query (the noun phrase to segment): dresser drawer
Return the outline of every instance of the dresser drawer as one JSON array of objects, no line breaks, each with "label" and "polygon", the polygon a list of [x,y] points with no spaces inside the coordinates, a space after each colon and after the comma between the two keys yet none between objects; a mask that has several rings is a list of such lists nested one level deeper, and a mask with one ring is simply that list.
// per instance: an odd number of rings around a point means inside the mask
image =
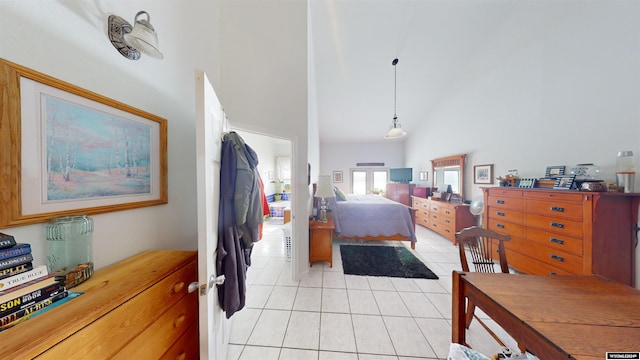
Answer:
[{"label": "dresser drawer", "polygon": [[578,221],[582,221],[583,217],[583,213],[582,204],[566,203],[555,201],[531,200],[526,200],[526,211],[529,213],[558,218],[568,219]]},{"label": "dresser drawer", "polygon": [[167,351],[160,359],[163,360],[192,360],[199,359],[199,340],[198,323],[196,320],[185,332]]},{"label": "dresser drawer", "polygon": [[526,255],[536,259],[553,267],[575,274],[582,274],[583,265],[583,261],[582,257],[574,255],[561,251],[543,246],[531,241],[517,239],[513,239],[504,243],[508,256],[511,251]]},{"label": "dresser drawer", "polygon": [[522,211],[523,206],[523,202],[522,198],[510,197],[503,196],[497,195],[488,195],[488,201],[486,206],[491,207],[505,209],[510,209],[518,211]]},{"label": "dresser drawer", "polygon": [[455,229],[453,225],[454,224],[447,224],[432,220],[429,223],[429,228],[452,240],[455,238]]},{"label": "dresser drawer", "polygon": [[531,191],[525,193],[524,197],[527,199],[536,199],[541,200],[566,202],[571,203],[578,204],[582,204],[583,198],[583,194],[578,193],[574,192],[575,193],[556,191]]},{"label": "dresser drawer", "polygon": [[573,221],[571,220],[548,217],[538,215],[528,214],[525,217],[525,222],[526,226],[551,232],[556,234],[560,234],[576,238],[583,238],[583,226],[582,222]]},{"label": "dresser drawer", "polygon": [[504,221],[516,224],[521,224],[523,219],[523,215],[521,211],[506,209],[502,208],[488,207],[487,211],[487,215],[489,218],[493,218],[497,221]]},{"label": "dresser drawer", "polygon": [[579,256],[583,256],[583,241],[584,240],[556,234],[533,228],[528,228],[526,231],[526,238],[541,245],[556,249]]},{"label": "dresser drawer", "polygon": [[413,196],[415,197],[412,197],[412,207],[416,208],[417,209],[427,209],[428,211],[429,205],[429,200],[428,200],[424,198],[417,197]]},{"label": "dresser drawer", "polygon": [[156,321],[137,337],[116,354],[112,359],[120,359],[124,360],[133,359],[159,359],[168,349],[167,344],[173,344],[193,323],[197,324],[198,312],[198,303],[197,292],[195,292],[183,297],[179,302],[172,306],[163,314]]},{"label": "dresser drawer", "polygon": [[419,215],[421,216],[416,215],[416,224],[419,225],[426,227],[429,227],[429,224],[430,220],[428,216]]},{"label": "dresser drawer", "polygon": [[98,319],[62,342],[53,347],[42,355],[39,359],[96,359],[109,358],[158,319],[163,312],[176,303],[187,294],[187,287],[190,282],[196,280],[197,272],[196,262],[192,261],[187,265],[176,271],[149,288],[113,310],[109,314]]},{"label": "dresser drawer", "polygon": [[498,232],[498,233],[511,235],[512,237],[516,237],[520,238],[523,237],[523,226],[519,224],[516,224],[492,218],[489,218],[487,225],[486,225],[488,229]]},{"label": "dresser drawer", "polygon": [[538,275],[576,275],[562,269],[561,269],[514,251],[507,251],[507,262],[510,264],[517,264],[517,266],[513,266],[517,271],[529,274]]},{"label": "dresser drawer", "polygon": [[487,191],[490,196],[509,197],[522,198],[523,196],[523,190],[511,188],[489,188],[491,189],[487,189]]}]

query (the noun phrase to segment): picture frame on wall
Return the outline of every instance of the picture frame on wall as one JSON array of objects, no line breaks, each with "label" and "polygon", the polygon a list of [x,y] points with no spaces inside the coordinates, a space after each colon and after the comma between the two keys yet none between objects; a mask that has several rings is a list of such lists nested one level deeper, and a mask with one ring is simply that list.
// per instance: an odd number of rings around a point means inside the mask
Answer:
[{"label": "picture frame on wall", "polygon": [[342,183],[343,181],[343,172],[341,171],[333,171],[333,183]]},{"label": "picture frame on wall", "polygon": [[493,184],[493,164],[487,164],[483,165],[474,165],[474,184]]},{"label": "picture frame on wall", "polygon": [[0,179],[1,197],[8,200],[0,214],[0,227],[17,226],[44,222],[53,217],[84,214],[96,214],[168,203],[167,170],[167,120],[162,118],[0,58],[0,70],[5,76],[0,78],[0,93],[8,94],[4,112],[0,112],[0,142],[6,146],[0,159],[0,168],[16,169]]},{"label": "picture frame on wall", "polygon": [[419,181],[428,181],[428,172],[424,171],[420,171],[422,172],[419,172]]}]

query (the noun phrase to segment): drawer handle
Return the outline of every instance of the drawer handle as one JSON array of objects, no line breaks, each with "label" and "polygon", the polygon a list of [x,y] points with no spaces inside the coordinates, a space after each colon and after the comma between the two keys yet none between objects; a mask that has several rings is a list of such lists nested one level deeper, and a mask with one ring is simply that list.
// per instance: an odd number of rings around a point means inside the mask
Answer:
[{"label": "drawer handle", "polygon": [[445,211],[446,214],[450,214],[450,211],[448,210]]},{"label": "drawer handle", "polygon": [[550,257],[554,260],[561,262],[564,262],[564,258],[560,256],[553,254],[552,253]]},{"label": "drawer handle", "polygon": [[564,224],[555,222],[551,222],[550,225],[551,227],[555,227],[557,228],[562,229],[566,226]]},{"label": "drawer handle", "polygon": [[450,233],[450,230],[448,229],[446,229],[445,232]]},{"label": "drawer handle", "polygon": [[505,227],[505,225],[501,224],[499,224],[495,225],[499,228],[504,229]]},{"label": "drawer handle", "polygon": [[183,314],[180,314],[174,321],[174,328],[179,328],[184,322],[186,318],[187,317]]},{"label": "drawer handle", "polygon": [[446,223],[450,223],[452,221],[448,220],[445,220]]},{"label": "drawer handle", "polygon": [[176,293],[180,292],[183,288],[184,288],[185,284],[184,282],[181,282],[174,284],[173,288],[173,292]]},{"label": "drawer handle", "polygon": [[551,272],[548,274],[553,275],[557,275],[557,273],[553,271],[549,271]]},{"label": "drawer handle", "polygon": [[564,240],[559,239],[555,238],[550,238],[550,241],[554,243],[562,245],[564,244]]},{"label": "drawer handle", "polygon": [[506,202],[503,200],[496,200],[496,203],[499,204],[503,204]]},{"label": "drawer handle", "polygon": [[505,214],[504,212],[496,212],[496,215],[501,216],[503,216],[504,218]]},{"label": "drawer handle", "polygon": [[432,225],[434,228],[437,227],[437,224],[433,223]]},{"label": "drawer handle", "polygon": [[562,207],[551,206],[550,209],[550,211],[555,212],[564,212],[565,209]]}]

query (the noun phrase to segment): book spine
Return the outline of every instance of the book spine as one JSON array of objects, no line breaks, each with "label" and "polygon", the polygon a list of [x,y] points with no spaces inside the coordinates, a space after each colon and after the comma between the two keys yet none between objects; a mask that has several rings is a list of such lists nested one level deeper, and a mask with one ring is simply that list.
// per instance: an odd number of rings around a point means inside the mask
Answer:
[{"label": "book spine", "polygon": [[0,249],[9,247],[14,246],[17,244],[14,237],[11,235],[5,234],[0,232]]},{"label": "book spine", "polygon": [[27,319],[30,315],[37,311],[42,309],[67,296],[67,291],[63,291],[45,299],[35,303],[25,308],[15,312],[6,316],[0,317],[0,330],[3,330],[12,326],[22,321]]},{"label": "book spine", "polygon": [[0,270],[6,269],[20,264],[31,262],[33,261],[33,255],[30,253],[27,254],[9,258],[8,259],[0,260]]},{"label": "book spine", "polygon": [[31,253],[31,248],[30,244],[18,244],[16,245],[8,248],[0,249],[0,260],[2,260],[19,256]]},{"label": "book spine", "polygon": [[2,279],[16,275],[33,269],[33,266],[31,262],[27,262],[29,263],[25,263],[14,266],[4,269],[0,270],[0,279]]},{"label": "book spine", "polygon": [[40,265],[32,270],[8,277],[0,280],[0,290],[4,291],[20,285],[35,279],[48,275],[47,265]]},{"label": "book spine", "polygon": [[36,290],[22,296],[0,303],[0,317],[3,317],[23,309],[36,303],[44,300],[62,291],[66,291],[66,288],[59,283],[54,283],[44,288]]}]

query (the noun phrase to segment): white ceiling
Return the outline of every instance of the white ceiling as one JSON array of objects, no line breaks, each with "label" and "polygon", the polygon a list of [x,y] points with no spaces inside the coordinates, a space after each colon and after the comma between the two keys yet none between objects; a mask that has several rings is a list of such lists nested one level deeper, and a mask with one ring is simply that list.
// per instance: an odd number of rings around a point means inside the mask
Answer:
[{"label": "white ceiling", "polygon": [[460,86],[464,86],[477,74],[489,71],[520,43],[526,42],[532,32],[549,31],[565,16],[569,15],[575,1],[499,0],[310,0],[312,74],[315,78],[316,88],[309,93],[316,97],[321,142],[372,142],[400,140],[383,140],[383,136],[391,124],[394,112],[394,68],[391,61],[397,57],[397,116],[402,127],[409,133],[421,124],[439,120],[430,117],[436,107]]}]

